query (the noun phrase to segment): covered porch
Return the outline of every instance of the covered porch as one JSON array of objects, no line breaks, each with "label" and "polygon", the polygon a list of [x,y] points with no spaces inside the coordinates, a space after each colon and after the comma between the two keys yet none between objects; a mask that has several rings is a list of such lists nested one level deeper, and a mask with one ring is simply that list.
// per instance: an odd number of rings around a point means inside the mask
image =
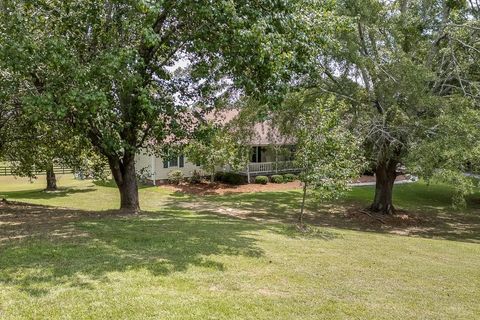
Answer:
[{"label": "covered porch", "polygon": [[276,162],[269,162],[249,163],[244,170],[240,173],[246,175],[249,183],[251,182],[251,178],[256,176],[263,175],[269,175],[291,173],[298,172],[301,170],[296,167],[292,161],[278,161]]},{"label": "covered porch", "polygon": [[292,160],[296,148],[292,145],[271,146],[263,145],[252,146],[251,161],[241,173],[246,175],[248,182],[251,182],[251,178],[260,175],[265,175],[282,174],[301,171],[300,169],[295,167],[294,163]]}]

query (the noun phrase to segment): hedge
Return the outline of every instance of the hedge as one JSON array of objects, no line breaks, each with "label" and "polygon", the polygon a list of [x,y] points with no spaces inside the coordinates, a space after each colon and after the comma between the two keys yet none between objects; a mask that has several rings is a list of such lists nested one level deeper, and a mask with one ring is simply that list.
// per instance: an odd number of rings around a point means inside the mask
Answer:
[{"label": "hedge", "polygon": [[281,175],[272,175],[271,177],[271,181],[272,183],[276,183],[279,184],[284,182],[284,177]]},{"label": "hedge", "polygon": [[264,184],[264,185],[268,183],[268,181],[269,181],[267,176],[259,176],[255,177],[255,183],[260,184]]},{"label": "hedge", "polygon": [[298,179],[298,176],[294,174],[286,174],[282,176],[284,177],[283,178],[284,182],[290,182],[294,181]]}]

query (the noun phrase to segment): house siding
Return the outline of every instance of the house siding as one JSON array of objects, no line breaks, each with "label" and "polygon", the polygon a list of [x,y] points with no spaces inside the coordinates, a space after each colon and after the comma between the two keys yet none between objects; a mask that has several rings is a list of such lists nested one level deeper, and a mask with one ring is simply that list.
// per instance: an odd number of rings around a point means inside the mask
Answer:
[{"label": "house siding", "polygon": [[[184,176],[188,178],[192,176],[194,171],[201,171],[201,167],[197,166],[193,163],[189,161],[187,157],[184,158],[184,166],[182,167],[177,166],[175,167],[164,168],[164,162],[163,158],[152,156],[145,154],[137,154],[136,159],[136,169],[138,173],[144,173],[144,178],[153,183],[153,179],[158,183],[164,182],[168,180],[168,175],[171,171],[178,170],[182,172]],[[153,171],[153,165],[156,168]]]}]

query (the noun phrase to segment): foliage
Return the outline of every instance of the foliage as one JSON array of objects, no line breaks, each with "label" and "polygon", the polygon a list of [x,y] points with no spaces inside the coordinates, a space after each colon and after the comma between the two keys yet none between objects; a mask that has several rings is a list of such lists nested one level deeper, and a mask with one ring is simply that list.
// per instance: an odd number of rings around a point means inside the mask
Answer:
[{"label": "foliage", "polygon": [[302,170],[298,178],[303,182],[304,197],[299,219],[302,224],[306,194],[309,189],[316,190],[315,195],[321,199],[329,199],[336,198],[348,188],[348,183],[361,174],[363,167],[363,160],[360,154],[360,140],[348,130],[348,123],[344,117],[347,105],[331,96],[326,96],[312,100],[308,92],[292,93],[286,101],[283,109],[277,113],[276,121],[279,125],[282,132],[296,140],[295,165]]},{"label": "foliage", "polygon": [[245,183],[245,177],[235,172],[224,172],[222,176],[221,177],[221,181],[228,184],[235,185],[239,185]]},{"label": "foliage", "polygon": [[225,173],[224,171],[219,171],[217,172],[216,172],[214,176],[214,180],[219,182],[223,181],[223,180]]},{"label": "foliage", "polygon": [[[76,173],[84,178],[93,179],[99,181],[106,181],[111,179],[111,172],[108,166],[108,163],[104,157],[95,152],[88,152],[80,157],[79,161],[74,162],[72,167]],[[152,176],[143,175],[145,179]]]},{"label": "foliage", "polygon": [[[71,129],[47,118],[42,118],[38,115],[30,114],[32,108],[28,102],[24,102],[22,108],[22,115],[17,117],[11,131],[15,138],[5,142],[4,158],[12,164],[14,172],[18,176],[24,176],[32,178],[36,178],[37,172],[46,171],[54,176],[53,171],[53,166],[61,166],[71,168],[75,171],[88,171],[95,172],[95,177],[102,177],[102,170],[96,166],[101,165],[104,169],[107,164],[104,159],[95,154],[86,140],[78,136],[75,136]],[[34,116],[37,120],[31,120]]]},{"label": "foliage", "polygon": [[209,123],[201,127],[198,132],[195,139],[191,140],[187,146],[185,152],[190,160],[201,165],[202,169],[206,172],[210,174],[212,182],[218,168],[228,168],[235,171],[240,169],[246,165],[250,149],[243,139],[238,138],[239,136],[235,134],[230,130],[231,126],[220,126]]},{"label": "foliage", "polygon": [[278,184],[286,182],[285,180],[284,182],[284,177],[281,175],[273,175],[270,177],[270,181],[273,183],[277,183]]},{"label": "foliage", "polygon": [[[450,104],[457,105],[465,98],[478,107],[479,80],[478,69],[479,49],[478,45],[479,11],[478,3],[472,2],[452,6],[453,1],[439,0],[427,2],[419,0],[385,1],[372,0],[360,1],[343,0],[330,3],[331,7],[326,7],[323,2],[307,1],[305,16],[314,18],[308,20],[308,33],[312,38],[311,50],[313,58],[310,69],[298,83],[298,87],[309,88],[312,95],[332,94],[349,104],[350,113],[357,118],[350,124],[361,130],[366,158],[376,169],[378,191],[372,204],[372,210],[388,213],[393,212],[392,191],[397,165],[404,163],[413,147],[421,143],[428,131],[437,126],[437,119]],[[444,146],[455,150],[454,146]]]},{"label": "foliage", "polygon": [[173,170],[168,173],[168,181],[173,184],[177,184],[177,185],[184,181],[184,175],[182,171],[180,170]]},{"label": "foliage", "polygon": [[192,173],[192,175],[189,179],[190,183],[197,184],[201,183],[203,178],[200,171],[196,170],[195,169]]},{"label": "foliage", "polygon": [[137,171],[137,178],[140,183],[145,184],[146,184],[148,180],[152,177],[152,172],[151,174],[150,168],[141,168],[141,169]]},{"label": "foliage", "polygon": [[[21,114],[21,108],[15,100],[12,93],[18,90],[21,80],[12,73],[7,71],[3,65],[0,58],[0,157],[4,158],[6,149],[8,150],[7,144],[15,140],[15,135],[14,131],[15,127],[15,123]],[[0,42],[2,39],[0,36]]]},{"label": "foliage", "polygon": [[266,185],[269,181],[268,177],[266,176],[256,176],[255,179],[255,183],[257,184],[261,184]]},{"label": "foliage", "polygon": [[427,132],[423,140],[413,146],[411,151],[407,160],[411,172],[415,174],[423,177],[427,180],[434,180],[450,184],[455,188],[455,192],[452,198],[452,202],[455,207],[462,207],[466,206],[465,197],[473,192],[473,188],[478,182],[466,176],[465,173],[470,172],[476,173],[480,171],[480,130],[477,129],[480,122],[480,110],[476,110],[467,105],[453,104],[440,115],[436,122],[436,126]]},{"label": "foliage", "polygon": [[79,1],[41,0],[37,1],[4,1],[0,15],[2,43],[0,56],[2,73],[19,76],[26,90],[12,90],[11,103],[38,99],[38,93],[33,89],[38,79],[45,81],[46,94],[30,105],[35,108],[33,114],[50,114],[89,142],[97,152],[106,158],[119,189],[122,209],[137,212],[139,208],[135,171],[135,156],[141,148],[150,153],[166,154],[171,147],[182,143],[193,134],[204,111],[231,99],[232,95],[252,95],[264,101],[277,99],[282,85],[289,77],[288,71],[295,58],[290,35],[296,24],[294,15],[295,1],[169,1]]},{"label": "foliage", "polygon": [[298,179],[298,176],[294,174],[288,173],[290,174],[284,174],[283,177],[284,182],[292,182]]}]

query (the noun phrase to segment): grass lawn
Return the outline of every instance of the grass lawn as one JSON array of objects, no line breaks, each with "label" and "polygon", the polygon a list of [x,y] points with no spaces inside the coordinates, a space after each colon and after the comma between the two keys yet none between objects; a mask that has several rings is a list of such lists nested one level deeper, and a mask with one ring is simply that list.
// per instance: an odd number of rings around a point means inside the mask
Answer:
[{"label": "grass lawn", "polygon": [[479,319],[480,312],[480,192],[469,198],[469,208],[460,212],[450,209],[450,188],[440,185],[409,184],[395,187],[395,202],[406,213],[384,224],[359,212],[368,203],[373,191],[370,187],[356,188],[338,202],[323,204],[309,203],[307,220],[315,226],[309,234],[298,233],[292,226],[301,196],[299,191],[293,191],[217,196],[190,196],[158,187],[141,188],[140,195],[144,213],[137,217],[122,216],[108,210],[118,208],[117,190],[110,185],[95,184],[90,181],[76,181],[67,175],[59,178],[60,192],[43,193],[43,180],[32,184],[23,179],[0,177],[0,197],[36,205],[13,204],[0,206],[0,319],[388,319]]}]

